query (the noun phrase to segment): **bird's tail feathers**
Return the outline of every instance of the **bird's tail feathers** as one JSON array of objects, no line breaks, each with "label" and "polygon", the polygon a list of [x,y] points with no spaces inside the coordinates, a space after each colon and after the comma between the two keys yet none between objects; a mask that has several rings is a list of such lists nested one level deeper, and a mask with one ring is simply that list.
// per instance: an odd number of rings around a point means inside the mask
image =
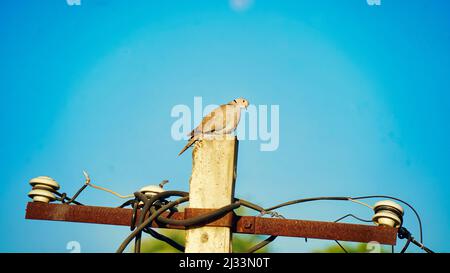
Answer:
[{"label": "bird's tail feathers", "polygon": [[198,136],[193,136],[188,142],[184,148],[182,149],[178,155],[179,156],[187,150],[198,138]]}]

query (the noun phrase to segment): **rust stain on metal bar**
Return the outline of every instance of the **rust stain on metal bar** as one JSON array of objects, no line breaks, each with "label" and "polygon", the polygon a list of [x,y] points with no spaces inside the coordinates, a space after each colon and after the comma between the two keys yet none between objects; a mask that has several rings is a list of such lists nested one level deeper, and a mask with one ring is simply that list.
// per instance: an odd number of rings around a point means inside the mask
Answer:
[{"label": "rust stain on metal bar", "polygon": [[[326,222],[285,219],[248,216],[233,216],[233,232],[239,233],[269,235],[296,237],[361,242],[377,241],[381,244],[396,245],[397,229],[388,227]],[[51,204],[36,202],[31,202],[27,204],[26,219],[64,221],[129,226],[131,221],[132,213],[132,209],[88,206],[69,205],[65,204]],[[199,211],[192,212],[176,212],[170,214],[171,219],[181,220],[204,213]],[[181,226],[176,226],[159,224],[154,221],[151,226],[157,228],[186,229]],[[164,213],[163,216],[169,218],[169,213]],[[229,220],[221,220],[227,223]]]},{"label": "rust stain on metal bar", "polygon": [[[99,224],[115,225],[130,226],[132,214],[133,213],[132,209],[91,206],[84,206],[61,204],[51,204],[39,202],[30,202],[27,204],[26,215],[26,219],[61,221],[77,222]],[[159,224],[154,221],[152,224],[153,227],[181,229],[185,227]],[[170,218],[173,219],[180,220],[184,219],[184,213],[177,212],[175,213],[171,213]],[[169,213],[165,213],[161,216],[168,217]],[[136,219],[140,216],[140,211],[138,211]]]},{"label": "rust stain on metal bar", "polygon": [[[237,232],[243,233],[260,234],[295,237],[302,237],[320,239],[339,240],[344,241],[365,242],[376,241],[381,244],[396,245],[397,229],[383,226],[375,226],[352,224],[328,222],[312,221],[285,219],[254,217],[241,216],[238,222],[239,223],[236,227]],[[247,226],[254,225],[251,227]]]}]

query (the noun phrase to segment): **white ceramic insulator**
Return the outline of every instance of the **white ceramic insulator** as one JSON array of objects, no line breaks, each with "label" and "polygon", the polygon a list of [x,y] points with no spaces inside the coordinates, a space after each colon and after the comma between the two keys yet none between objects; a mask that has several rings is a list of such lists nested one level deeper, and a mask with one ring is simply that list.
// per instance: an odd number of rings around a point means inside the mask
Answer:
[{"label": "white ceramic insulator", "polygon": [[157,185],[149,185],[140,189],[139,191],[144,194],[148,197],[151,197],[157,194],[165,191],[164,189]]},{"label": "white ceramic insulator", "polygon": [[[372,220],[375,224],[380,225],[393,227],[398,228],[402,223],[402,219],[401,217],[403,216],[404,212],[403,208],[398,204],[390,200],[384,200],[377,202],[374,206],[374,211],[376,211],[376,213],[372,218]],[[394,208],[399,211],[401,215],[389,210],[379,210],[380,206],[390,207]]]},{"label": "white ceramic insulator", "polygon": [[52,189],[54,190],[58,190],[60,187],[60,185],[52,178],[48,176],[40,176],[38,177],[32,178],[29,183],[30,183],[30,185],[34,187],[35,186],[39,185],[43,187],[47,187]]},{"label": "white ceramic insulator", "polygon": [[28,193],[28,196],[33,199],[34,202],[43,202],[48,203],[55,200],[56,198],[56,196],[51,192],[46,190],[38,189],[34,189]]}]

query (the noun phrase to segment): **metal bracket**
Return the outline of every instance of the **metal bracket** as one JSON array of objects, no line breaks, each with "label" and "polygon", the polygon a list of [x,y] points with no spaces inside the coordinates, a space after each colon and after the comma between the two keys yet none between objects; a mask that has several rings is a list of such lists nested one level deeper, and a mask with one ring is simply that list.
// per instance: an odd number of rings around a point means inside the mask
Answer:
[{"label": "metal bracket", "polygon": [[[232,211],[229,212],[222,217],[211,222],[205,224],[200,226],[224,227],[233,227],[235,219],[236,219],[236,214]],[[184,213],[184,218],[187,219],[203,215],[212,212],[216,211],[218,209],[214,209],[192,208],[185,208]]]},{"label": "metal bracket", "polygon": [[[344,223],[324,222],[289,219],[283,219],[263,217],[247,216],[240,216],[233,213],[229,213],[223,217],[207,224],[207,226],[231,227],[233,232],[243,234],[273,235],[282,236],[346,241],[363,242],[377,241],[381,244],[395,245],[398,229],[385,226],[361,225]],[[72,205],[64,204],[51,204],[40,202],[31,202],[27,204],[26,215],[26,219],[46,220],[90,223],[129,226],[133,210],[126,208],[116,208]],[[183,220],[189,217],[197,216],[212,211],[209,209],[198,209],[186,208],[184,212],[163,213],[162,216],[177,220]],[[155,228],[184,229],[186,227],[160,224],[156,220],[150,224]]]}]

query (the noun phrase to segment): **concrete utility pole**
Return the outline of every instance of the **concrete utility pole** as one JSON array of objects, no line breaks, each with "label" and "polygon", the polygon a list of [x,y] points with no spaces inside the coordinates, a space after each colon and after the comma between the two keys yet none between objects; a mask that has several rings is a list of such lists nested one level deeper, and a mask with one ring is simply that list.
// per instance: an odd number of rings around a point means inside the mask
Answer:
[{"label": "concrete utility pole", "polygon": [[[236,176],[236,172],[238,149],[238,141],[236,137],[228,137],[223,139],[205,140],[196,142],[193,151],[192,176],[190,180],[189,203],[189,208],[202,209],[216,209],[230,204],[234,199],[234,187]],[[185,251],[188,253],[198,253],[211,252],[228,253],[232,252],[232,242],[231,244],[232,231],[230,227],[217,227],[206,226],[188,229],[186,232],[186,246]]]}]

